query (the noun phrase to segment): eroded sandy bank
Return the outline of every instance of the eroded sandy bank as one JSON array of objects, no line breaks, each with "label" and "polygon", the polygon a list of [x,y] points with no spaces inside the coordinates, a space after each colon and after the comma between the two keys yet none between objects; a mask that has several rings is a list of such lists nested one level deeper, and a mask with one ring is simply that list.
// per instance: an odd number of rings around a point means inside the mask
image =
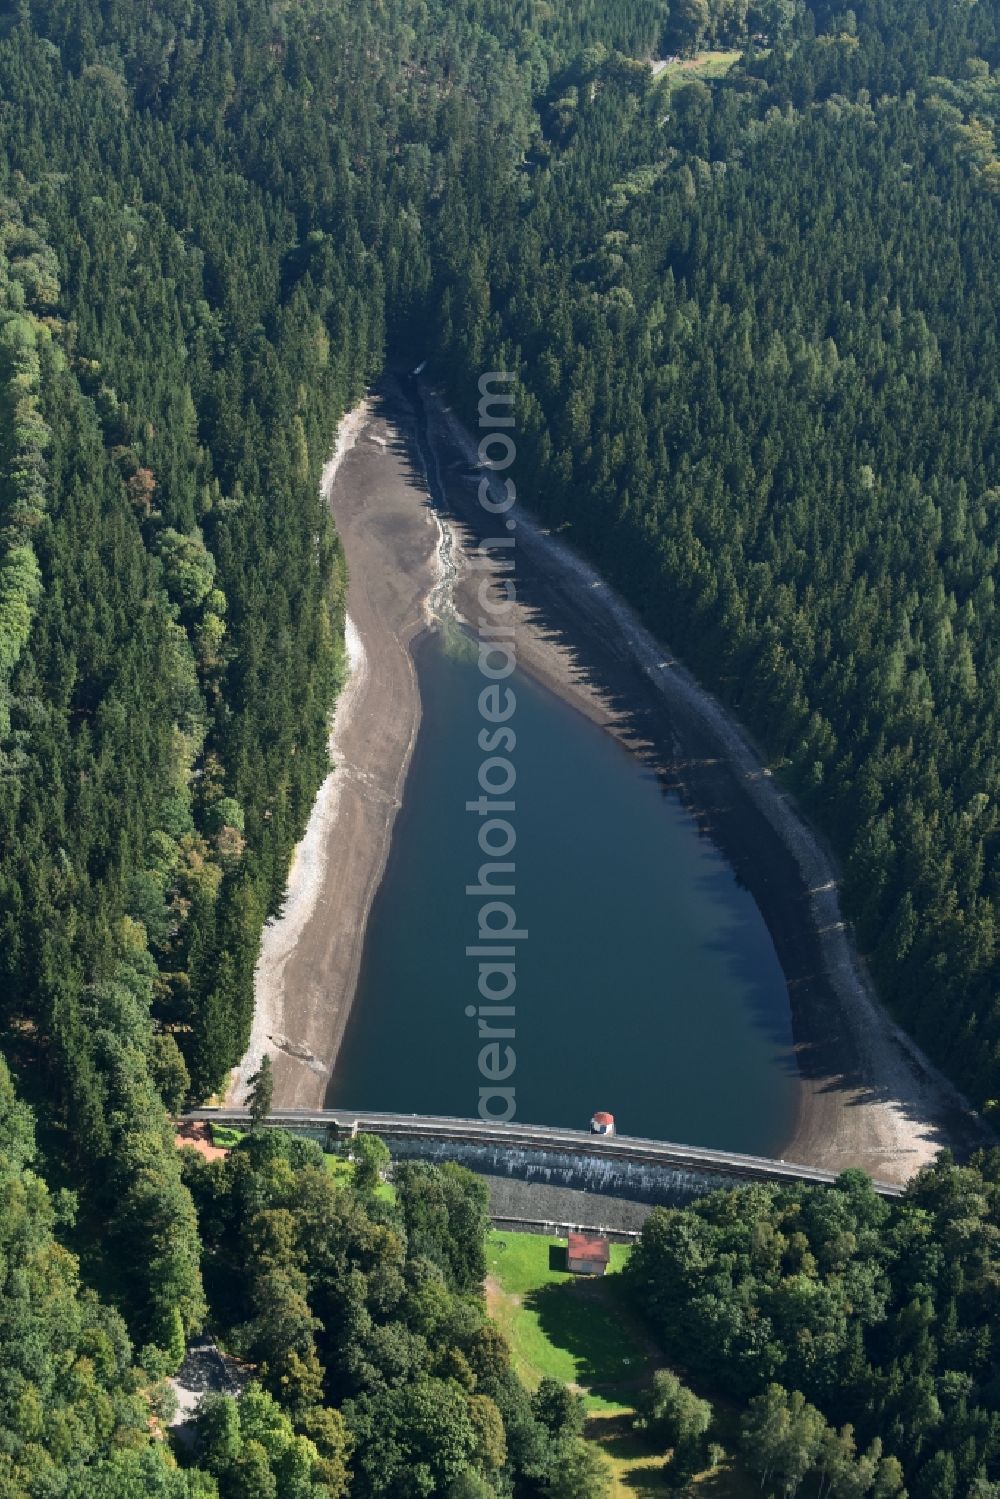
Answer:
[{"label": "eroded sandy bank", "polygon": [[[230,1084],[229,1099],[242,1102],[249,1078],[266,1050],[274,1061],[276,1106],[320,1106],[354,993],[368,911],[384,865],[393,820],[419,720],[420,706],[408,645],[423,622],[423,603],[433,582],[439,533],[407,447],[387,424],[377,400],[369,400],[345,416],[322,480],[350,567],[346,630],[349,673],[331,724],[330,749],[333,768],[320,789],[304,835],[295,852],[282,913],[265,927],[255,979],[255,1013],[250,1045]],[[375,557],[393,557],[391,566],[377,567]]]}]

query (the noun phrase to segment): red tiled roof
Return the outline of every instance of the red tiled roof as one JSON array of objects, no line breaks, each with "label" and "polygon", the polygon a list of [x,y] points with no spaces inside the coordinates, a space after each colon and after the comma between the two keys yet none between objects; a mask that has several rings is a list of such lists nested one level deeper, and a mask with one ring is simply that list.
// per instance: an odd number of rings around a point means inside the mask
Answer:
[{"label": "red tiled roof", "polygon": [[596,1113],[592,1116],[594,1123],[605,1124],[613,1124],[614,1120],[613,1115],[609,1113],[601,1111]]},{"label": "red tiled roof", "polygon": [[577,1233],[571,1233],[568,1238],[567,1254],[569,1259],[581,1259],[602,1261],[606,1264],[610,1259],[610,1248],[608,1240],[600,1236]]}]

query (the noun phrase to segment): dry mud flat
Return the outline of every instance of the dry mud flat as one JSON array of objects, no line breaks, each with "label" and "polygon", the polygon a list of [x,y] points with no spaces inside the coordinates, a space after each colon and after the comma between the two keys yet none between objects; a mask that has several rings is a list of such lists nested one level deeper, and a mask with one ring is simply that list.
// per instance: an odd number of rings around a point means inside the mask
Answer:
[{"label": "dry mud flat", "polygon": [[[882,1179],[903,1181],[947,1143],[963,1146],[976,1136],[958,1098],[879,1008],[842,924],[831,861],[763,767],[742,731],[647,632],[611,589],[567,546],[547,533],[517,505],[517,652],[519,665],[626,744],[678,791],[753,893],[765,917],[789,983],[800,1090],[798,1121],[785,1158],[832,1169],[858,1164]],[[426,621],[428,598],[439,608],[452,602],[474,626],[481,613],[479,588],[498,586],[488,569],[465,564],[482,536],[498,532],[476,501],[475,443],[430,390],[388,380],[379,396],[346,417],[326,481],[349,568],[349,643],[354,669],[338,705],[330,742],[335,769],[324,784],[292,869],[284,912],[266,930],[257,977],[257,1013],[251,1046],[230,1090],[235,1102],[265,1047],[275,1058],[276,1104],[287,1107],[321,1105],[353,998],[370,904],[380,879],[421,711],[409,646]],[[429,502],[428,469],[437,509]]]}]

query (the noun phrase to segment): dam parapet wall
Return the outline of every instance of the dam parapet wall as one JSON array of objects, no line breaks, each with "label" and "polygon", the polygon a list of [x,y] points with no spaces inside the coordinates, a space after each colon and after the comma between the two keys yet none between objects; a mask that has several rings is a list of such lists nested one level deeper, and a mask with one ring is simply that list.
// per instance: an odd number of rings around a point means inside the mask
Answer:
[{"label": "dam parapet wall", "polygon": [[[454,1161],[493,1180],[509,1178],[542,1188],[588,1193],[645,1204],[680,1204],[715,1190],[730,1188],[755,1180],[832,1186],[836,1180],[834,1173],[779,1160],[645,1139],[515,1123],[499,1125],[486,1121],[354,1111],[275,1111],[265,1124],[317,1140],[327,1149],[344,1150],[359,1132],[381,1136],[395,1160]],[[246,1130],[250,1122],[247,1109],[198,1109],[183,1118]],[[875,1190],[883,1197],[900,1197],[903,1189],[890,1183],[874,1182]]]}]

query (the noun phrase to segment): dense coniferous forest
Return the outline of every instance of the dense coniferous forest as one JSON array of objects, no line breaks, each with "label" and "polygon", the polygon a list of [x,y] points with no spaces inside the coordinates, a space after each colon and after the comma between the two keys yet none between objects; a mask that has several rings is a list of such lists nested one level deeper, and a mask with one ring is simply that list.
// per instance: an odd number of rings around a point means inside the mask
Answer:
[{"label": "dense coniferous forest", "polygon": [[[0,1489],[35,1496],[600,1495],[607,1488],[568,1406],[527,1396],[482,1308],[484,1201],[474,1181],[451,1170],[400,1171],[394,1206],[376,1198],[370,1173],[335,1184],[310,1146],[255,1135],[223,1164],[181,1160],[167,1114],[218,1089],[246,1046],[261,925],[279,905],[291,854],[327,765],[327,723],[342,668],[343,561],[318,486],[335,424],[396,350],[419,353],[462,405],[485,366],[519,369],[524,497],[586,550],[745,721],[843,859],[846,907],[886,1002],[980,1107],[1000,1097],[1000,1001],[997,988],[1000,467],[997,444],[1000,43],[996,6],[943,0],[861,0],[851,9],[787,0],[585,0],[585,4],[371,0],[22,0],[0,8],[0,1022],[8,1067],[0,1069]],[[742,1192],[651,1223],[631,1274],[637,1301],[690,1376],[747,1405],[747,1447],[767,1486],[928,1496],[989,1495],[997,1478],[996,1167],[985,1161],[963,1173],[944,1165],[889,1211],[851,1178],[834,1194]],[[205,1407],[198,1447],[181,1468],[160,1436],[169,1373],[207,1317],[259,1372],[250,1396]],[[646,59],[710,44],[743,53],[724,78],[652,77]],[[647,1419],[673,1429],[666,1407],[702,1417],[664,1383]]]},{"label": "dense coniferous forest", "polygon": [[844,860],[845,905],[885,1000],[977,1105],[994,1108],[1000,1095],[1000,1005],[997,982],[999,639],[994,600],[1000,531],[997,449],[997,258],[1000,169],[996,144],[998,35],[995,7],[918,3],[808,13],[799,43],[750,57],[725,80],[651,90],[645,73],[606,63],[582,70],[549,114],[535,169],[479,237],[449,232],[437,306],[454,396],[461,401],[472,372],[502,356],[518,361],[535,505],[590,553],[691,665],[734,706]]}]

